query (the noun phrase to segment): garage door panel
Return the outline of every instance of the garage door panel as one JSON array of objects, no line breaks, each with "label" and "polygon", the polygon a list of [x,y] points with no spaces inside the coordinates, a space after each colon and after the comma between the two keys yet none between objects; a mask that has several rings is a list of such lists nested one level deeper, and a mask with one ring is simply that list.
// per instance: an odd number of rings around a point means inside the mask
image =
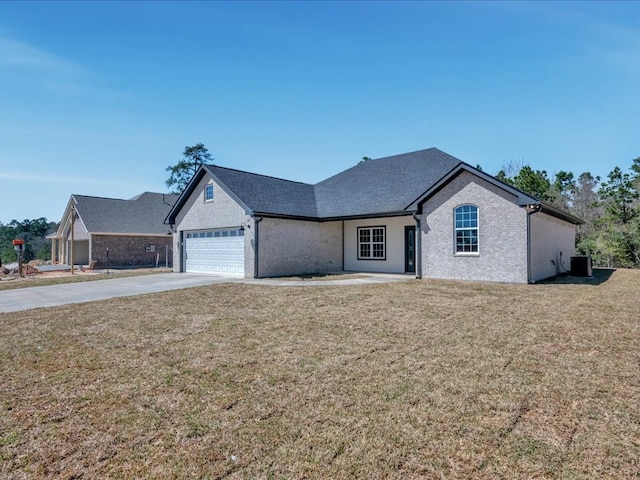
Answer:
[{"label": "garage door panel", "polygon": [[185,271],[197,273],[201,272],[243,276],[244,272],[244,232],[235,230],[202,231],[198,232],[185,232]]}]

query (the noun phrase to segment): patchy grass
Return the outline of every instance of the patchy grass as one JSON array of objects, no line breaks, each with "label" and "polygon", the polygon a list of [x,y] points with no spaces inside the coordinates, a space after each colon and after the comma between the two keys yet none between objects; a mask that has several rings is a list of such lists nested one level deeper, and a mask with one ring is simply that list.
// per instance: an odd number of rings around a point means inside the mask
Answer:
[{"label": "patchy grass", "polygon": [[362,279],[367,278],[367,275],[360,274],[344,273],[314,273],[316,274],[301,275],[297,275],[282,277],[273,277],[278,280],[289,281],[328,281],[341,280]]},{"label": "patchy grass", "polygon": [[171,272],[172,269],[162,268],[140,269],[123,270],[111,269],[108,274],[105,270],[97,271],[76,272],[73,276],[70,272],[55,272],[19,277],[16,275],[4,275],[0,276],[0,291],[5,290],[30,287],[82,282],[108,279],[113,278],[120,278],[130,276],[136,276]]},{"label": "patchy grass", "polygon": [[226,284],[70,306],[0,315],[0,477],[9,479],[80,478],[413,478],[530,479],[638,478],[640,467],[640,307],[637,300],[640,271],[617,270],[602,284],[552,284],[525,286],[426,281],[340,287],[275,287],[241,284]]}]

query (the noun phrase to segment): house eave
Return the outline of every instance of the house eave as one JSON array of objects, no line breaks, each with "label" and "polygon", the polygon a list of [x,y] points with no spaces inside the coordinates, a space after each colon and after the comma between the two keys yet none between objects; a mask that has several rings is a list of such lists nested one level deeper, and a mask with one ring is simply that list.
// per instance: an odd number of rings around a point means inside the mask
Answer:
[{"label": "house eave", "polygon": [[113,232],[89,232],[89,235],[96,236],[94,235],[111,236],[117,236],[140,237],[167,237],[170,236],[166,233],[141,233],[139,232],[135,233]]},{"label": "house eave", "polygon": [[195,187],[205,173],[203,168],[204,167],[200,166],[187,185],[185,189],[180,195],[171,209],[165,218],[163,223],[168,225],[172,225],[175,223],[175,219],[179,212],[186,202],[187,199],[192,192]]},{"label": "house eave", "polygon": [[284,219],[316,222],[321,223],[325,222],[354,220],[376,218],[382,218],[404,216],[408,216],[412,215],[417,211],[413,210],[400,210],[402,211],[382,212],[377,212],[365,214],[355,215],[333,216],[319,217],[292,215],[264,212],[259,212],[255,211],[251,212],[251,216],[255,217]]},{"label": "house eave", "polygon": [[586,222],[578,217],[577,217],[544,202],[539,202],[541,212],[555,217],[573,224],[576,225],[582,225]]},{"label": "house eave", "polygon": [[324,220],[320,218],[312,216],[305,216],[289,214],[284,214],[268,212],[252,211],[248,214],[252,217],[269,218],[287,219],[292,220],[307,221],[320,222]]},{"label": "house eave", "polygon": [[70,223],[70,213],[72,206],[78,204],[73,194],[70,197],[59,224],[58,228],[56,232],[56,238],[64,238],[66,229],[67,230]]},{"label": "house eave", "polygon": [[377,218],[384,218],[404,216],[410,216],[414,214],[416,210],[399,210],[401,211],[381,212],[376,212],[365,214],[334,217],[328,217],[322,220],[324,221],[345,220],[355,220]]}]

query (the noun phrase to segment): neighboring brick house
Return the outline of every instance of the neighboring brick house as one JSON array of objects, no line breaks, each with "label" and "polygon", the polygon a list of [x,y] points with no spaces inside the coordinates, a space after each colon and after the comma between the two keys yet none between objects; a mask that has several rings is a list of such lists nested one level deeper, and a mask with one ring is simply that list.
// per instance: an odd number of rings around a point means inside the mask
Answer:
[{"label": "neighboring brick house", "polygon": [[57,232],[49,237],[52,242],[52,260],[59,263],[79,265],[90,265],[97,268],[114,267],[172,266],[173,259],[172,244],[172,237],[163,221],[178,197],[174,195],[166,195],[158,193],[145,192],[129,200],[77,195],[71,196],[61,220]]},{"label": "neighboring brick house", "polygon": [[315,185],[300,183],[212,165],[202,165],[164,221],[174,230],[174,271],[215,273],[248,277],[260,277],[352,271],[414,274],[418,277],[526,283],[538,281],[569,270],[570,256],[575,255],[575,227],[581,220],[557,209],[435,148],[363,162]]}]

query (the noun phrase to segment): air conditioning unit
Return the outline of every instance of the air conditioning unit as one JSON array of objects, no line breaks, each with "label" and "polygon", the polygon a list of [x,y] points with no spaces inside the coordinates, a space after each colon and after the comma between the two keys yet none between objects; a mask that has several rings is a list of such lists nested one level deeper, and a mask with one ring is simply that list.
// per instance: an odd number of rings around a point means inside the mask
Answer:
[{"label": "air conditioning unit", "polygon": [[581,277],[590,277],[593,275],[592,270],[592,260],[590,256],[575,256],[570,258],[571,274],[572,276]]}]

